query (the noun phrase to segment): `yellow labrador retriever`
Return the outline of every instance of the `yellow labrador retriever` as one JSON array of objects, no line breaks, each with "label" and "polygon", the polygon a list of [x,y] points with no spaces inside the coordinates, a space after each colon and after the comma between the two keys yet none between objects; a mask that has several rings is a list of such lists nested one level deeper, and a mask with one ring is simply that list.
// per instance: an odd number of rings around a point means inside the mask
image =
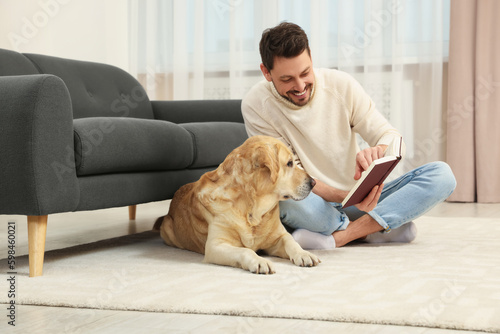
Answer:
[{"label": "yellow labrador retriever", "polygon": [[228,155],[224,161],[216,170],[206,173],[196,182],[185,185],[176,192],[171,202],[168,214],[159,218],[155,224],[154,229],[159,230],[164,241],[168,245],[205,254],[204,262],[243,268],[253,273],[270,274],[275,272],[272,262],[255,254],[260,249],[271,255],[289,259],[298,266],[316,266],[320,261],[315,255],[302,249],[281,224],[279,214],[279,201],[288,199],[301,200],[307,196],[315,185],[315,181],[304,171],[295,165],[291,151],[279,140],[264,136],[256,136],[250,138]]}]

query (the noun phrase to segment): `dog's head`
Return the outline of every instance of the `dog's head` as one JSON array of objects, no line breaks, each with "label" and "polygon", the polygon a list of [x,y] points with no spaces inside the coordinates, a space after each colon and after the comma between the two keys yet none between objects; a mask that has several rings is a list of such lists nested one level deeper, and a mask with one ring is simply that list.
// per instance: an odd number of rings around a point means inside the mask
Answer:
[{"label": "dog's head", "polygon": [[308,196],[315,184],[315,182],[305,171],[298,167],[294,160],[293,155],[289,148],[279,140],[268,136],[255,136],[248,139],[244,144],[234,151],[241,165],[240,173],[239,177],[244,178],[242,182],[250,182],[255,189],[257,195],[277,194],[279,200],[285,200],[290,198],[296,200],[301,200]]}]

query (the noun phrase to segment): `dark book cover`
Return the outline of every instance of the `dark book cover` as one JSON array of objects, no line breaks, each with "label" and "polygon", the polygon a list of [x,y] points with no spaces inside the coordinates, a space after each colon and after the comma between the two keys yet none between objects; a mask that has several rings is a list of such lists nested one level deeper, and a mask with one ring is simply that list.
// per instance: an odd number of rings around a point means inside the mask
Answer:
[{"label": "dark book cover", "polygon": [[358,180],[358,182],[351,192],[346,198],[343,203],[343,208],[351,206],[360,203],[370,192],[376,185],[381,185],[396,166],[401,159],[395,156],[394,159],[376,164],[374,164],[372,168],[365,173],[367,173],[365,178],[360,179],[360,184]]},{"label": "dark book cover", "polygon": [[398,142],[394,143],[398,148],[399,153],[398,156],[387,156],[373,161],[369,168],[364,172],[362,176],[351,190],[342,203],[342,208],[344,208],[361,203],[376,185],[381,185],[400,161],[401,161],[401,155],[402,137]]}]

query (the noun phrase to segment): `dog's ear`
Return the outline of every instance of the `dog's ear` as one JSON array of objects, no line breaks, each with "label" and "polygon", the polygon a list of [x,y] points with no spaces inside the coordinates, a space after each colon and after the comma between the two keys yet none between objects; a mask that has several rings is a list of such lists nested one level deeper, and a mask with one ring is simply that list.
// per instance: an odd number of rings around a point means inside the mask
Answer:
[{"label": "dog's ear", "polygon": [[267,145],[260,146],[255,149],[253,157],[254,167],[259,168],[267,168],[270,174],[270,178],[272,183],[276,183],[277,181],[279,171],[278,154],[278,146],[270,144],[265,144]]}]

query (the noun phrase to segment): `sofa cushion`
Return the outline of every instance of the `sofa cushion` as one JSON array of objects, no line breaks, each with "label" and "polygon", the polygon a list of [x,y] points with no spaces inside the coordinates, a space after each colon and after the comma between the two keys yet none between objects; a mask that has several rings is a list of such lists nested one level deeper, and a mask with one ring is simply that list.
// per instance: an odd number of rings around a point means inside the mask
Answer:
[{"label": "sofa cushion", "polygon": [[193,150],[192,137],[188,131],[180,126],[170,122],[163,121],[128,118],[102,117],[86,118],[74,120],[75,158],[78,176],[112,173],[169,170],[184,169],[193,163]]},{"label": "sofa cushion", "polygon": [[24,54],[36,67],[41,73],[56,75],[64,81],[69,91],[72,101],[74,119],[90,117],[128,117],[148,119],[154,119],[151,103],[145,91],[141,85],[133,76],[119,68],[105,64],[67,59],[37,54]]},{"label": "sofa cushion", "polygon": [[235,148],[239,146],[248,138],[244,124],[240,123],[226,122],[207,122],[197,123],[191,123],[179,124],[192,134],[194,146],[194,158],[192,163],[188,168],[200,168],[213,166],[215,167],[222,163],[228,154]]}]

